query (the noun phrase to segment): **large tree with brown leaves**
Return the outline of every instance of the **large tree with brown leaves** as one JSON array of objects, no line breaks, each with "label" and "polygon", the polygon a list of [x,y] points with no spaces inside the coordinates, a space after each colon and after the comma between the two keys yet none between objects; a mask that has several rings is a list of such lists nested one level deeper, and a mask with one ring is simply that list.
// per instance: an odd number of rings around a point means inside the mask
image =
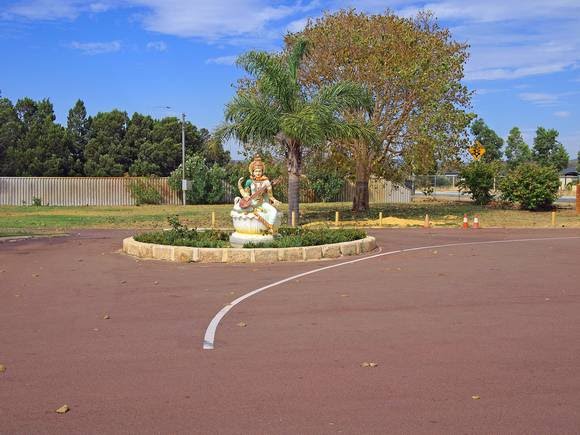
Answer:
[{"label": "large tree with brown leaves", "polygon": [[301,65],[299,77],[303,85],[313,92],[323,86],[342,81],[359,82],[371,91],[374,101],[372,110],[351,111],[344,116],[367,123],[376,133],[371,141],[357,140],[337,140],[332,144],[352,161],[352,171],[356,176],[356,192],[352,209],[359,211],[368,209],[368,180],[373,173],[394,180],[412,172],[416,173],[430,170],[434,163],[456,159],[466,144],[466,128],[472,116],[466,112],[470,102],[470,93],[461,82],[464,64],[468,56],[466,44],[453,41],[448,30],[440,27],[430,14],[420,14],[412,19],[399,17],[389,12],[378,15],[369,15],[351,10],[342,10],[308,23],[302,32],[286,36],[286,45],[291,48],[298,39],[306,38],[311,44],[311,51]]}]

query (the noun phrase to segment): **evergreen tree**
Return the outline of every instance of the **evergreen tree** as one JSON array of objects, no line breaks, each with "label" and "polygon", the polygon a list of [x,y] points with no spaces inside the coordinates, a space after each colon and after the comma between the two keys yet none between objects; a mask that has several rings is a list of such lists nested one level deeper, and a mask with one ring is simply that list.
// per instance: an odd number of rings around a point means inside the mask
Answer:
[{"label": "evergreen tree", "polygon": [[8,160],[6,153],[9,147],[14,146],[19,140],[23,132],[22,126],[12,102],[7,98],[0,98],[0,176],[6,176],[13,175],[12,170],[12,166]]},{"label": "evergreen tree", "polygon": [[512,169],[521,164],[532,160],[532,154],[528,145],[526,144],[518,127],[514,127],[510,130],[505,151],[508,168]]},{"label": "evergreen tree", "polygon": [[536,136],[534,139],[533,154],[533,160],[543,166],[553,166],[559,170],[566,168],[569,160],[569,156],[562,144],[556,140],[559,134],[559,132],[554,129],[547,130],[542,127],[537,127]]},{"label": "evergreen tree", "polygon": [[72,161],[71,175],[84,175],[84,151],[89,139],[91,118],[87,116],[87,112],[83,101],[79,99],[75,104],[74,107],[69,110],[67,120],[67,133],[69,138],[73,163]]},{"label": "evergreen tree", "polygon": [[483,156],[482,161],[489,162],[502,159],[502,153],[503,139],[496,134],[484,121],[483,119],[479,118],[472,124],[471,129],[474,139],[482,144],[486,151]]},{"label": "evergreen tree", "polygon": [[86,176],[121,176],[128,170],[127,163],[131,161],[132,150],[125,147],[123,141],[126,134],[129,121],[127,114],[116,109],[110,112],[99,113],[92,119],[90,138],[85,149],[85,163],[84,168]]},{"label": "evergreen tree", "polygon": [[18,101],[15,106],[15,110],[21,125],[21,134],[16,142],[9,146],[6,152],[6,165],[8,174],[16,176],[65,176],[69,173],[72,161],[66,130],[54,122],[56,118],[52,104],[47,98],[37,102],[29,98],[25,98]]}]

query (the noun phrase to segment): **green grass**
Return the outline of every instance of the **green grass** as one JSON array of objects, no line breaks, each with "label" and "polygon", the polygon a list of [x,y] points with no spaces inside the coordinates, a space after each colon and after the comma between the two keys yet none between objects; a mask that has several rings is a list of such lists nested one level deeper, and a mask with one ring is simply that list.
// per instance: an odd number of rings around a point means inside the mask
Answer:
[{"label": "green grass", "polygon": [[[17,231],[40,232],[54,232],[85,228],[154,229],[167,227],[167,216],[178,214],[182,222],[190,227],[209,227],[211,223],[211,212],[216,212],[216,227],[232,228],[230,215],[232,205],[149,206],[103,207],[43,207],[21,206],[0,207],[0,232],[11,233]],[[465,212],[471,218],[477,213],[483,227],[551,227],[551,212],[532,212],[517,210],[507,210],[476,206],[468,202],[458,202],[438,201],[436,202],[416,202],[409,204],[373,204],[367,213],[354,213],[350,211],[351,203],[331,203],[301,204],[301,223],[322,222],[333,223],[336,211],[340,211],[340,221],[355,226],[371,219],[376,220],[380,211],[385,218],[390,217],[422,221],[426,213],[439,226],[458,227]],[[572,208],[557,210],[557,226],[580,227],[580,218]],[[284,215],[283,224],[287,224],[287,209],[283,206],[282,211]],[[416,222],[411,225],[420,225]]]}]

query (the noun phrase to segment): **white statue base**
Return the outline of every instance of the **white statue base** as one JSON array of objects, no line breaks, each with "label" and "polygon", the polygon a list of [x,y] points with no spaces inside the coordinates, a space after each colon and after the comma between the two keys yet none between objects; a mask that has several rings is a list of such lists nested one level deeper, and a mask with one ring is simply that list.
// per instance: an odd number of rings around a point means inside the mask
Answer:
[{"label": "white statue base", "polygon": [[230,243],[232,247],[237,248],[242,248],[245,244],[252,243],[267,243],[273,241],[273,236],[270,234],[259,235],[255,234],[248,234],[235,232],[230,235]]},{"label": "white statue base", "polygon": [[[267,227],[252,213],[245,213],[232,210],[230,214],[232,218],[235,232],[230,235],[230,243],[232,247],[239,248],[248,243],[265,243],[273,241],[273,235],[269,232]],[[279,214],[273,227],[276,228],[279,226],[280,218]]]}]

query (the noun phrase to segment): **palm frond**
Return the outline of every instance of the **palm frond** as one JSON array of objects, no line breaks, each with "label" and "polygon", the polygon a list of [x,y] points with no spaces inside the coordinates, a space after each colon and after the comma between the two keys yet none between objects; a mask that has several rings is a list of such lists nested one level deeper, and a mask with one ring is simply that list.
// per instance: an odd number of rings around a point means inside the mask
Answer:
[{"label": "palm frond", "polygon": [[371,113],[373,106],[373,98],[369,91],[363,86],[353,82],[344,81],[322,87],[315,97],[313,101],[331,107],[333,111],[340,112],[348,110],[363,110],[367,113]]},{"label": "palm frond", "polygon": [[236,96],[226,107],[225,117],[229,127],[224,128],[224,132],[245,142],[271,140],[280,130],[280,112],[278,108],[272,105],[270,101],[262,96],[248,93],[241,93]]},{"label": "palm frond", "polygon": [[251,51],[239,57],[237,62],[239,66],[243,67],[247,72],[256,78],[256,85],[261,94],[273,96],[285,110],[291,110],[294,104],[294,100],[298,97],[300,90],[296,80],[292,76],[287,65],[284,64],[279,56],[261,51]]},{"label": "palm frond", "polygon": [[309,41],[304,38],[298,38],[295,42],[287,58],[287,62],[290,73],[295,82],[298,80],[298,71],[300,64],[302,60],[308,53],[310,46]]}]

